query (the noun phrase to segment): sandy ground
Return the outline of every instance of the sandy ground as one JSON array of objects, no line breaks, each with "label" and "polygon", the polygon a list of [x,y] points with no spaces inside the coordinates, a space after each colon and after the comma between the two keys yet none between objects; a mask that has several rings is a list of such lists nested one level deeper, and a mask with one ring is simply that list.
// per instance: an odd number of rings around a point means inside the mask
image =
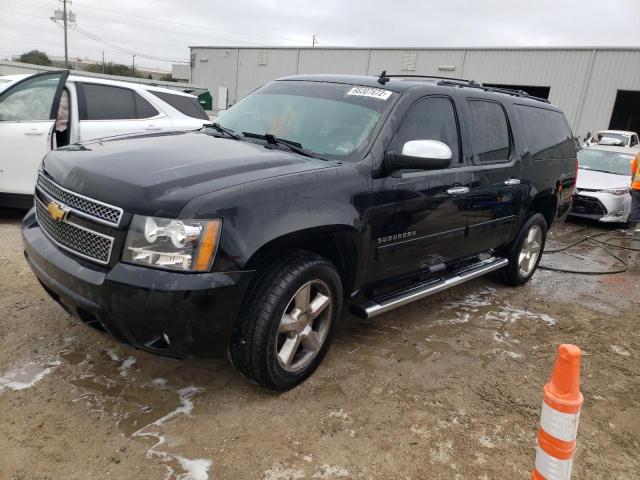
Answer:
[{"label": "sandy ground", "polygon": [[[539,271],[526,287],[511,290],[484,278],[365,322],[345,314],[333,345],[323,365],[308,382],[288,393],[273,395],[246,382],[224,361],[205,363],[160,358],[122,346],[76,322],[46,296],[30,272],[21,253],[18,212],[0,212],[0,479],[194,479],[503,479],[528,478],[534,461],[535,433],[543,384],[548,380],[558,343],[574,342],[583,348],[582,389],[585,397],[574,464],[574,479],[640,479],[640,345],[638,315],[640,304],[640,255],[622,253],[636,264],[628,273],[608,276],[573,275]],[[567,255],[545,256],[546,263],[602,268],[614,264],[597,248],[584,246]],[[555,246],[580,225],[558,225],[551,237]]]}]

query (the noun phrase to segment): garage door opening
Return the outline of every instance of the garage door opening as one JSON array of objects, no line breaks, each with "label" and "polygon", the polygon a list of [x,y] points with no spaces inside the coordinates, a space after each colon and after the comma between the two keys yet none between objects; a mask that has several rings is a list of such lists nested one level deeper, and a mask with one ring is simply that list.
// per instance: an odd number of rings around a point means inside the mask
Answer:
[{"label": "garage door opening", "polygon": [[615,102],[613,112],[609,126],[609,129],[623,130],[640,132],[640,91],[629,91],[619,90]]},{"label": "garage door opening", "polygon": [[516,90],[520,90],[524,91],[530,95],[546,99],[549,99],[550,87],[540,86],[515,85],[499,84],[495,84],[483,83],[483,85],[496,88],[502,88]]}]

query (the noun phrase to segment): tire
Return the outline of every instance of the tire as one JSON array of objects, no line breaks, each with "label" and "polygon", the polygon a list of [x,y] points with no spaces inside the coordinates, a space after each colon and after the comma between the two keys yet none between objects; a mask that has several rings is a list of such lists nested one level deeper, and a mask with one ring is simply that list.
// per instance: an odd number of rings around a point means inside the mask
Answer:
[{"label": "tire", "polygon": [[229,357],[233,367],[252,381],[265,388],[277,391],[286,391],[306,380],[320,364],[330,345],[337,320],[342,310],[342,286],[340,277],[334,265],[319,255],[303,251],[293,251],[272,258],[258,270],[249,290],[235,328],[229,350]]},{"label": "tire", "polygon": [[[523,285],[529,281],[537,269],[543,253],[547,235],[547,226],[546,221],[543,215],[539,213],[535,213],[526,220],[520,231],[515,239],[506,249],[506,257],[509,261],[508,265],[502,269],[496,272],[495,279],[500,282],[512,286],[518,286]],[[532,236],[535,241],[533,245],[531,244]],[[529,258],[527,258],[527,250],[529,254]],[[531,254],[535,251],[535,256]]]}]

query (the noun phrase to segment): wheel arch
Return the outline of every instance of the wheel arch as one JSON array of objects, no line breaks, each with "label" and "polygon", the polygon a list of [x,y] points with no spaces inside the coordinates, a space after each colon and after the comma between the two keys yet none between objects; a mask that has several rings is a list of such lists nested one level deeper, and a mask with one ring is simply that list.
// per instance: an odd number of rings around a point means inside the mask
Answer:
[{"label": "wheel arch", "polygon": [[257,270],[272,257],[282,252],[297,249],[311,252],[319,255],[333,263],[337,269],[342,282],[344,295],[348,296],[354,289],[357,282],[359,272],[363,265],[363,249],[359,246],[358,233],[355,228],[343,225],[317,227],[291,232],[271,240],[254,252],[246,263],[246,269]]}]

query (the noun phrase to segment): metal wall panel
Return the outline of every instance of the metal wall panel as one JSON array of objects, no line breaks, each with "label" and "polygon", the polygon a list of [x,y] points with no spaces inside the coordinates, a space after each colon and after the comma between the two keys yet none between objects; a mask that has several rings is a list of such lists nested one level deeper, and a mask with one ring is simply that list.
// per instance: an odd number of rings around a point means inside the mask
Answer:
[{"label": "metal wall panel", "polygon": [[238,100],[247,95],[262,85],[274,79],[289,75],[294,75],[297,73],[298,49],[272,49],[240,49],[240,54],[238,66],[237,93]]},{"label": "metal wall panel", "polygon": [[[539,48],[505,49],[494,48],[488,49],[398,49],[294,48],[244,48],[192,47],[195,58],[191,83],[206,86],[215,98],[219,86],[228,86],[230,103],[234,103],[261,85],[276,78],[291,74],[333,73],[338,74],[377,75],[383,70],[396,74],[431,75],[472,79],[479,82],[512,85],[529,85],[550,87],[550,101],[563,109],[575,133],[582,137],[587,131],[608,128],[617,90],[640,90],[640,49]],[[200,61],[204,57],[209,57],[207,62]]]},{"label": "metal wall panel", "polygon": [[315,74],[319,73],[338,74],[345,74],[366,75],[369,56],[369,51],[366,49],[325,49],[316,47],[308,49],[300,49],[299,74]]},{"label": "metal wall panel", "polygon": [[512,85],[550,86],[549,100],[563,110],[572,127],[575,127],[591,57],[591,51],[587,50],[467,50],[464,65],[463,78],[472,79],[482,83],[494,83]]},{"label": "metal wall panel", "polygon": [[627,90],[640,91],[640,51],[626,50],[600,50],[595,53],[593,69],[589,78],[582,113],[578,122],[576,134],[583,136],[589,131],[593,132],[608,128],[618,90]]},{"label": "metal wall panel", "polygon": [[191,82],[195,84],[202,85],[208,89],[213,98],[213,105],[218,105],[218,89],[222,86],[228,88],[228,100],[230,105],[236,103],[237,99],[236,81],[237,77],[238,59],[238,48],[195,48],[191,50],[193,59]]},{"label": "metal wall panel", "polygon": [[[425,50],[417,50],[375,49],[371,51],[371,56],[368,73],[371,75],[379,75],[384,69],[389,74],[428,75],[450,77],[461,77],[462,62],[464,55],[463,50],[449,50],[445,49]],[[404,61],[408,55],[416,52],[415,71],[403,70]],[[453,67],[453,70],[440,70],[441,67],[448,68]]]}]

